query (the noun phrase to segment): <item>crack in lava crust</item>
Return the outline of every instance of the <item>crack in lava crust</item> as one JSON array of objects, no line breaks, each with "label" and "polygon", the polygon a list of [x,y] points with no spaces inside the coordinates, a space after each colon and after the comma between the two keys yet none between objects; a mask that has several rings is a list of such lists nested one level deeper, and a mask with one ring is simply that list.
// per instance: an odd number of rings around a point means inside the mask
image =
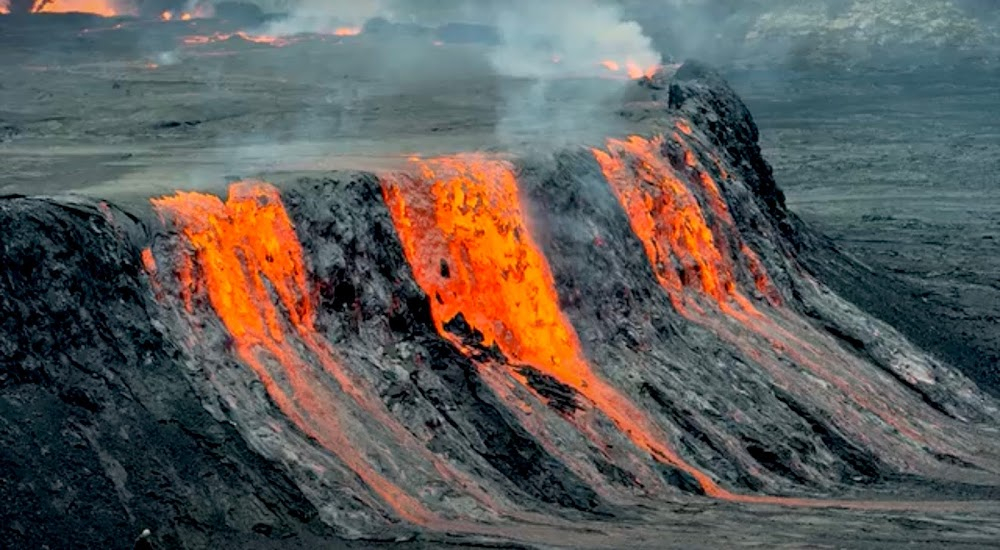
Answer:
[{"label": "crack in lava crust", "polygon": [[667,446],[668,436],[623,394],[595,375],[589,366],[575,332],[561,310],[551,270],[529,231],[527,218],[521,206],[516,178],[509,163],[471,154],[427,160],[413,159],[421,176],[393,175],[383,176],[383,193],[417,281],[430,298],[432,314],[439,333],[472,356],[468,346],[445,328],[447,324],[461,314],[471,327],[482,334],[484,347],[496,345],[511,361],[530,365],[576,390],[612,421],[628,438],[655,458],[692,476],[707,495],[724,498],[729,494],[706,474],[688,463]]}]

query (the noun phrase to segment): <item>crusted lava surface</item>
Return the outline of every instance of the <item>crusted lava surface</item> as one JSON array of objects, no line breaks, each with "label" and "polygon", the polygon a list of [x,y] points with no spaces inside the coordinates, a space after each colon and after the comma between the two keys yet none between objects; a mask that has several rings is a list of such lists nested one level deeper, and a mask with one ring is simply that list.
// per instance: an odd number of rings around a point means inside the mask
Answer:
[{"label": "crusted lava surface", "polygon": [[[227,540],[246,547],[331,546],[476,546],[684,547],[821,542],[843,545],[910,543],[913,524],[951,528],[962,543],[995,541],[996,484],[1000,479],[994,394],[829,288],[824,273],[857,273],[857,285],[874,284],[844,256],[824,252],[831,246],[790,213],[757,144],[758,131],[747,109],[719,75],[691,63],[635,83],[620,116],[648,131],[538,157],[496,158],[481,153],[411,158],[406,169],[381,173],[347,172],[232,182],[223,194],[177,191],[126,206],[84,198],[7,196],[0,199],[0,427],[1,497],[0,545],[12,547],[121,547],[123,538],[148,526],[165,547],[196,548]],[[956,528],[954,514],[983,519],[982,528]],[[931,547],[948,539],[927,532],[919,541]]]}]

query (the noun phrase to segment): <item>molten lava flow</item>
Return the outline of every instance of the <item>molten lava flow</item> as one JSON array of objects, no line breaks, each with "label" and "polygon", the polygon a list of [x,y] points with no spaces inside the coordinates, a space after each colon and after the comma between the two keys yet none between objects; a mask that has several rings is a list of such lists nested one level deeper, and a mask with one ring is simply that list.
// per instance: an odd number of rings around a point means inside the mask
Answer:
[{"label": "molten lava flow", "polygon": [[585,358],[576,333],[560,309],[554,279],[546,261],[529,231],[512,168],[507,163],[475,155],[425,160],[414,159],[420,173],[419,179],[401,175],[387,176],[383,181],[383,193],[416,280],[429,296],[433,316],[438,332],[468,353],[467,343],[448,331],[447,324],[460,315],[483,336],[483,346],[495,345],[514,363],[526,363],[576,390],[612,421],[632,441],[660,461],[670,464],[695,478],[708,495],[726,495],[707,475],[685,462],[666,445],[667,436],[627,398],[593,373]]},{"label": "molten lava flow", "polygon": [[362,30],[360,27],[340,27],[333,30],[332,34],[335,36],[345,37],[348,36],[356,36],[361,34]]},{"label": "molten lava flow", "polygon": [[[212,307],[232,338],[237,356],[255,372],[280,410],[304,432],[335,454],[405,520],[424,525],[435,518],[422,505],[376,471],[355,448],[333,407],[335,400],[304,358],[302,347],[311,351],[347,393],[354,395],[358,392],[330,357],[330,351],[314,328],[315,313],[307,283],[303,251],[276,189],[266,184],[245,182],[232,185],[226,203],[213,195],[181,192],[152,201],[156,211],[177,225],[192,252],[182,252],[177,273],[186,307],[192,312],[197,292],[205,291]],[[143,263],[151,261],[153,256],[143,253]],[[275,376],[273,365],[278,365],[281,371]],[[147,267],[155,272],[155,262]]]},{"label": "molten lava flow", "polygon": [[183,44],[191,46],[197,46],[226,41],[236,37],[251,43],[264,44],[276,47],[283,47],[295,42],[296,39],[265,35],[253,35],[243,31],[238,31],[234,33],[218,33],[211,35],[192,35],[183,37],[181,40]]},{"label": "molten lava flow", "polygon": [[658,72],[662,68],[658,65],[653,65],[648,67],[644,67],[632,60],[627,60],[623,63],[613,60],[608,59],[600,62],[599,65],[613,73],[621,73],[624,67],[624,74],[630,79],[637,80],[645,77],[650,78]]},{"label": "molten lava flow", "polygon": [[[740,340],[723,327],[712,323],[708,317],[693,315],[687,306],[702,314],[697,301],[699,294],[712,298],[721,311],[737,321],[747,332],[761,336],[780,354],[805,367],[837,388],[844,396],[864,410],[869,411],[913,441],[922,442],[923,438],[912,424],[879,399],[860,379],[854,379],[849,372],[830,369],[824,363],[837,358],[821,357],[815,349],[762,313],[738,288],[733,253],[737,251],[757,290],[775,307],[781,304],[780,295],[755,252],[741,242],[737,249],[724,235],[736,231],[735,223],[717,184],[705,170],[680,134],[674,134],[674,139],[683,151],[685,164],[705,196],[706,207],[715,221],[712,228],[694,193],[663,155],[664,137],[648,139],[633,135],[626,140],[607,140],[607,152],[594,148],[593,153],[611,187],[626,213],[634,232],[642,242],[657,277],[679,312],[692,320],[714,326],[726,338],[737,344]],[[690,134],[690,127],[684,122],[677,124],[684,135]],[[698,290],[693,297],[685,290]],[[780,376],[780,368],[776,368],[774,376]]]},{"label": "molten lava flow", "polygon": [[620,71],[620,66],[617,62],[610,60],[601,61],[601,65],[607,69],[612,72],[616,72]]},{"label": "molten lava flow", "polygon": [[34,13],[65,13],[76,12],[94,14],[109,17],[123,14],[113,0],[36,0],[31,11]]},{"label": "molten lava flow", "polygon": [[[650,140],[637,136],[624,140],[608,140],[608,150],[593,149],[593,153],[619,201],[625,210],[634,231],[641,240],[659,281],[668,291],[675,306],[683,313],[686,305],[698,307],[684,292],[685,288],[695,287],[714,300],[724,311],[735,312],[734,304],[747,313],[756,313],[755,309],[738,288],[733,262],[713,232],[695,195],[678,176],[660,152],[664,144],[662,136]],[[702,182],[714,190],[712,204],[717,216],[729,216],[714,182]]]},{"label": "molten lava flow", "polygon": [[265,44],[279,48],[294,43],[296,39],[254,34],[250,34],[243,31],[239,31],[232,33],[217,33],[210,35],[194,35],[181,38],[181,42],[188,46],[201,46],[218,42],[224,42],[232,38],[239,38],[257,44]]}]

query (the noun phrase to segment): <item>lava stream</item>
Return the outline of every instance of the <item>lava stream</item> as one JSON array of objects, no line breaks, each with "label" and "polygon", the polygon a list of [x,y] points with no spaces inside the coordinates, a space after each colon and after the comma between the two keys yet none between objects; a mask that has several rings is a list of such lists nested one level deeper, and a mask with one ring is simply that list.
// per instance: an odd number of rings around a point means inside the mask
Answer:
[{"label": "lava stream", "polygon": [[[183,299],[189,311],[193,308],[193,291],[204,289],[213,308],[233,339],[237,356],[253,369],[280,410],[304,432],[335,454],[371,489],[402,518],[412,523],[426,525],[437,518],[415,499],[377,472],[357,450],[344,429],[333,405],[336,401],[310,367],[296,341],[312,351],[349,394],[358,393],[328,355],[328,351],[314,327],[315,313],[308,287],[302,249],[276,189],[268,185],[244,182],[231,185],[226,203],[214,195],[180,192],[172,196],[152,200],[155,209],[179,228],[193,251],[193,258],[182,252],[178,271]],[[272,374],[270,364],[280,364],[280,377]]]},{"label": "lava stream", "polygon": [[31,9],[31,13],[69,13],[76,12],[93,14],[108,17],[119,15],[124,15],[113,0],[36,0]]},{"label": "lava stream", "polygon": [[[669,163],[662,152],[665,142],[662,136],[647,139],[639,136],[631,136],[624,140],[608,139],[607,150],[593,149],[593,154],[613,191],[626,213],[634,232],[640,239],[656,275],[679,313],[696,322],[713,324],[698,305],[708,296],[721,311],[736,321],[750,333],[759,335],[778,351],[832,384],[845,396],[863,409],[875,413],[881,420],[913,441],[927,443],[916,427],[905,418],[905,414],[879,399],[877,391],[866,381],[851,375],[849,368],[834,372],[812,357],[821,357],[818,351],[760,312],[738,287],[733,251],[737,250],[760,293],[773,305],[780,305],[780,297],[758,256],[736,236],[731,243],[725,235],[736,234],[735,224],[717,184],[699,163],[693,151],[678,133],[673,136],[683,151],[685,164],[696,173],[706,204],[716,222],[711,225],[694,192]],[[685,122],[680,122],[677,130],[691,136],[691,127]],[[730,335],[729,339],[736,344],[739,339]],[[726,338],[725,330],[716,326]]]},{"label": "lava stream", "polygon": [[688,464],[664,443],[669,438],[629,399],[593,373],[584,355],[576,333],[561,311],[554,281],[547,263],[528,230],[528,223],[519,199],[517,181],[509,164],[474,154],[422,161],[414,158],[420,172],[420,178],[398,175],[383,177],[383,193],[416,280],[428,295],[437,331],[468,353],[467,344],[447,329],[446,325],[461,314],[470,326],[482,334],[484,346],[496,345],[512,363],[527,364],[569,386],[590,401],[638,446],[662,462],[686,472],[698,482],[706,494],[723,498],[730,495],[703,472]]}]

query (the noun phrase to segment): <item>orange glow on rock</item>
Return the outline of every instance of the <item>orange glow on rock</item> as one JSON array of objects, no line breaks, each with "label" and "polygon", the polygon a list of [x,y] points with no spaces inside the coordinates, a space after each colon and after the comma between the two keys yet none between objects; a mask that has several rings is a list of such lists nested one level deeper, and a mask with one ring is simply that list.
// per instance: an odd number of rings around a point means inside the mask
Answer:
[{"label": "orange glow on rock", "polygon": [[429,296],[432,313],[438,332],[471,355],[466,343],[445,328],[460,313],[472,328],[482,333],[484,346],[496,345],[512,363],[527,364],[573,388],[612,421],[631,440],[654,457],[691,475],[709,495],[720,496],[726,494],[709,476],[684,461],[667,446],[668,436],[625,396],[595,374],[585,358],[577,334],[561,310],[552,271],[530,232],[528,220],[521,204],[516,178],[509,163],[476,155],[459,156],[416,161],[420,176],[395,175],[383,177],[383,193],[416,281]]},{"label": "orange glow on rock", "polygon": [[[277,190],[268,184],[243,182],[231,185],[226,203],[213,195],[185,191],[151,201],[159,214],[176,225],[191,251],[182,252],[177,272],[182,296],[189,312],[193,310],[196,294],[204,290],[212,307],[233,339],[236,356],[254,371],[277,406],[298,428],[338,456],[356,475],[403,519],[416,524],[426,524],[436,519],[432,513],[373,468],[350,440],[333,406],[335,399],[316,376],[304,354],[307,349],[337,381],[345,392],[359,399],[359,392],[331,357],[331,350],[314,329],[315,312],[309,290],[303,251]],[[281,367],[280,376],[272,375],[275,363]]]}]

